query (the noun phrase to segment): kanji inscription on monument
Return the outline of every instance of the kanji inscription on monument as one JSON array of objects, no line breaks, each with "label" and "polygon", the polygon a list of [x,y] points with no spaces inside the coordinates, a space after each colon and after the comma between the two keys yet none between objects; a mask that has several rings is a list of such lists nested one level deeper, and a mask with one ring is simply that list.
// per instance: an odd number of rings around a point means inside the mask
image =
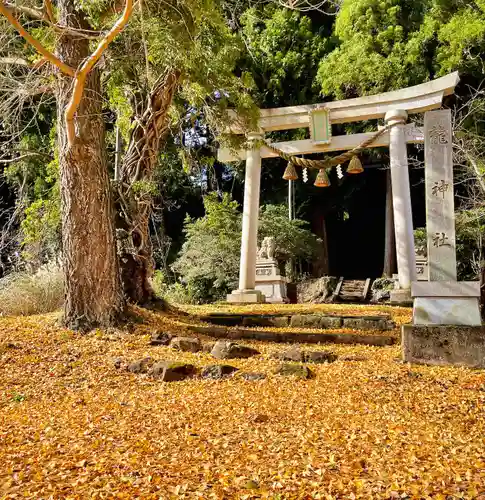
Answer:
[{"label": "kanji inscription on monument", "polygon": [[428,249],[429,281],[456,281],[457,277],[456,266],[456,247],[454,213],[454,201],[453,178],[451,110],[426,111],[424,125],[425,153],[426,210]]}]

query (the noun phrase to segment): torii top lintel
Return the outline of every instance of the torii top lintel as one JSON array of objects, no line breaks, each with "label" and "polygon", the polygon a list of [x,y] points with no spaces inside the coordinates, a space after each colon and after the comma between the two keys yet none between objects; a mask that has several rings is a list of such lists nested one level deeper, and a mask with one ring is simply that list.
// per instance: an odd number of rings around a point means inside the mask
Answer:
[{"label": "torii top lintel", "polygon": [[[440,78],[418,85],[380,94],[345,100],[316,104],[264,109],[260,109],[259,130],[266,131],[285,130],[299,128],[310,127],[309,113],[319,107],[326,107],[330,112],[331,123],[341,123],[375,119],[384,117],[387,111],[395,109],[405,110],[409,114],[420,113],[440,107],[444,96],[452,94],[459,81],[458,72],[454,72]],[[230,133],[241,134],[245,132],[237,123],[237,114],[233,111],[229,111],[230,115],[234,122],[230,128]]]}]

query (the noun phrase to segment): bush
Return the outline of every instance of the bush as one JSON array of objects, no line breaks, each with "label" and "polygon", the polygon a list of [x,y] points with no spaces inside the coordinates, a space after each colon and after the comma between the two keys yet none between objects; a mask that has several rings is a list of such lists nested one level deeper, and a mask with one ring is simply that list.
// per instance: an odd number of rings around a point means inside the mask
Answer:
[{"label": "bush", "polygon": [[[161,270],[156,270],[152,280],[152,285],[156,295],[170,303],[177,304],[197,304],[200,300],[199,293],[197,293],[197,288],[194,288],[194,283],[190,282],[185,285],[179,282],[170,283],[165,275]],[[198,279],[195,284],[199,284]]]},{"label": "bush", "polygon": [[64,287],[63,274],[57,266],[44,266],[34,274],[23,273],[13,273],[0,280],[0,315],[28,315],[46,313],[54,311],[58,309],[62,306],[64,299]]},{"label": "bush", "polygon": [[[457,269],[458,281],[472,281],[480,279],[484,265],[485,245],[485,210],[482,206],[474,209],[457,211],[455,214],[456,238]],[[427,234],[425,228],[419,228],[414,231],[416,248],[422,255],[427,256]]]},{"label": "bush", "polygon": [[[227,293],[237,287],[239,267],[242,219],[237,202],[231,200],[227,193],[220,201],[216,193],[212,193],[204,198],[205,216],[195,220],[187,218],[185,222],[186,239],[178,258],[172,266],[172,270],[181,277],[181,282],[185,289],[185,299],[193,303],[199,303],[224,299]],[[317,238],[308,230],[304,228],[306,222],[299,220],[288,221],[286,207],[269,205],[261,208],[260,221],[259,241],[268,236],[273,236],[276,241],[276,251],[275,256],[281,263],[291,258],[310,258],[317,247]]]},{"label": "bush", "polygon": [[417,254],[427,257],[427,235],[426,228],[418,228],[414,230],[414,235],[415,249]]}]

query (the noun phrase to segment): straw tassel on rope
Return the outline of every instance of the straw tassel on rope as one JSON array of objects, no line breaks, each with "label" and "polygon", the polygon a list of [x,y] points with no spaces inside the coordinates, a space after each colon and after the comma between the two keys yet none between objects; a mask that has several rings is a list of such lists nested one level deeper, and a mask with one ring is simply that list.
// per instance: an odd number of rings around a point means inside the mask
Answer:
[{"label": "straw tassel on rope", "polygon": [[316,177],[316,179],[314,183],[314,186],[319,187],[328,187],[330,186],[330,182],[326,169],[322,168],[321,168],[318,173]]},{"label": "straw tassel on rope", "polygon": [[364,170],[361,162],[357,155],[351,158],[347,171],[348,174],[359,174],[363,172]]},{"label": "straw tassel on rope", "polygon": [[288,181],[292,180],[293,181],[298,179],[298,175],[296,171],[295,166],[292,161],[289,161],[282,178]]}]

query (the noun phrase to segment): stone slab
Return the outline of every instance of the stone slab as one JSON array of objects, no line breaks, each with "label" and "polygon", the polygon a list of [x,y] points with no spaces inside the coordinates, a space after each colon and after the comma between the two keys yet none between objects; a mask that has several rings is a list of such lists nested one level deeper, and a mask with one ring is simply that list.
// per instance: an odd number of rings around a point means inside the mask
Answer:
[{"label": "stone slab", "polygon": [[272,303],[285,303],[288,301],[287,297],[286,288],[286,284],[283,277],[281,280],[276,280],[272,279],[267,281],[262,281],[256,280],[255,288],[262,293],[265,297],[265,302]]},{"label": "stone slab", "polygon": [[267,259],[260,259],[256,261],[256,267],[255,274],[257,280],[266,277],[271,277],[274,279],[280,277],[280,271],[276,261]]},{"label": "stone slab", "polygon": [[287,284],[287,278],[279,275],[257,275],[256,278],[256,284],[277,283]]},{"label": "stone slab", "polygon": [[425,159],[426,220],[429,276],[429,281],[457,281],[454,197],[452,146],[452,122],[450,108],[426,112],[424,120]]},{"label": "stone slab", "polygon": [[232,340],[249,339],[263,341],[283,343],[306,343],[321,344],[325,343],[342,344],[357,344],[375,346],[389,346],[395,344],[397,340],[395,337],[383,335],[369,335],[347,334],[341,333],[331,334],[307,332],[273,332],[264,330],[246,329],[242,328],[234,329],[230,329],[222,327],[200,326],[189,326],[188,329],[192,332],[216,338]]},{"label": "stone slab", "polygon": [[460,325],[477,326],[481,325],[481,319],[479,303],[479,299],[474,297],[447,297],[443,298],[417,297],[414,300],[413,315],[413,325]]},{"label": "stone slab", "polygon": [[337,316],[325,316],[317,314],[296,314],[291,316],[290,322],[290,326],[299,328],[303,327],[318,328],[340,328],[342,325],[342,318]]},{"label": "stone slab", "polygon": [[229,294],[228,293],[226,300],[230,303],[265,303],[265,296],[258,290],[236,290]]},{"label": "stone slab", "polygon": [[468,326],[443,326],[406,325],[402,326],[402,353],[403,361],[412,363],[436,365],[445,365],[464,366],[476,368],[485,368],[485,328]]},{"label": "stone slab", "polygon": [[413,282],[411,286],[411,293],[412,297],[480,297],[480,283],[478,282],[435,281],[431,281],[429,282]]},{"label": "stone slab", "polygon": [[269,315],[261,314],[212,313],[208,315],[199,317],[201,321],[216,325],[228,326],[263,327],[284,327],[313,328],[326,329],[341,328],[344,323],[355,322],[359,329],[390,330],[395,328],[395,324],[392,321],[390,315],[366,316],[343,316],[316,314],[273,314]]},{"label": "stone slab", "polygon": [[417,254],[416,257],[416,272],[417,280],[420,281],[429,281],[429,270],[427,258]]},{"label": "stone slab", "polygon": [[391,330],[396,327],[391,321],[384,319],[354,318],[345,318],[343,321],[343,327],[356,330],[375,330],[382,331]]},{"label": "stone slab", "polygon": [[412,306],[413,303],[411,295],[411,289],[395,289],[390,292],[390,303],[394,305]]},{"label": "stone slab", "polygon": [[286,328],[289,324],[289,316],[272,317],[270,316],[266,317],[262,316],[248,316],[242,318],[242,325],[250,327],[256,326],[260,326],[277,327]]}]

